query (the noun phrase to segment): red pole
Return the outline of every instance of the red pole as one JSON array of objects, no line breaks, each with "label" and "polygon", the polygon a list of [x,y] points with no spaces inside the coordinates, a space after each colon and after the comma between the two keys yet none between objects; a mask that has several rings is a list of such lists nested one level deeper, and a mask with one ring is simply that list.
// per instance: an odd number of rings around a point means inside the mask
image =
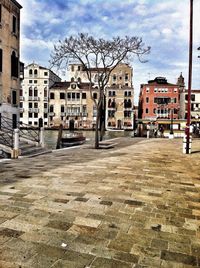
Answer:
[{"label": "red pole", "polygon": [[190,133],[191,115],[191,91],[192,73],[192,57],[193,39],[193,0],[190,0],[190,26],[189,43],[189,65],[188,82],[188,98],[187,113],[187,117],[186,134],[186,154],[189,154],[190,140]]}]

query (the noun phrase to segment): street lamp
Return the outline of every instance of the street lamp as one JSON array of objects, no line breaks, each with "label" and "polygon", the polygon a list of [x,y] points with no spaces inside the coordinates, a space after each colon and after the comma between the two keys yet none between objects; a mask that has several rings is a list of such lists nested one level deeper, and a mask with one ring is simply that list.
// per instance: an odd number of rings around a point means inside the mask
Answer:
[{"label": "street lamp", "polygon": [[171,118],[170,131],[170,135],[173,135],[174,134],[173,129],[173,112],[174,108],[173,107],[174,100],[175,99],[171,98]]}]

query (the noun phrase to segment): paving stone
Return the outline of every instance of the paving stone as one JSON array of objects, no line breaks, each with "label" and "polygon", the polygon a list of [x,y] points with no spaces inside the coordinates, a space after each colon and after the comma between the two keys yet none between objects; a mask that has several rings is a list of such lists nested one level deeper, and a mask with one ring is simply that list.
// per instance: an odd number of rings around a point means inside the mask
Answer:
[{"label": "paving stone", "polygon": [[[141,268],[145,267],[190,268],[199,265],[200,223],[200,197],[199,168],[200,154],[192,154],[188,156],[182,154],[182,141],[178,139],[171,140],[165,139],[135,139],[127,138],[120,138],[118,144],[111,150],[91,150],[87,146],[63,151],[57,151],[48,156],[41,156],[31,159],[32,169],[27,169],[30,165],[30,159],[20,159],[16,161],[9,161],[9,165],[5,165],[0,162],[0,186],[0,230],[7,230],[7,236],[0,234],[0,267],[6,268],[20,265],[24,268],[45,267],[68,267],[72,268],[101,267],[130,267]],[[199,148],[200,140],[194,140],[193,148]],[[15,177],[15,181],[8,179]],[[67,247],[62,247],[63,243]]]},{"label": "paving stone", "polygon": [[157,239],[153,239],[151,243],[151,247],[161,249],[159,250],[164,249],[168,249],[168,241],[161,240]]},{"label": "paving stone", "polygon": [[59,221],[49,221],[49,223],[45,226],[52,228],[59,229],[65,231],[67,231],[72,225],[71,223]]},{"label": "paving stone", "polygon": [[0,236],[7,237],[12,237],[16,238],[22,236],[20,235],[24,234],[24,232],[10,229],[6,228],[1,228],[0,231]]},{"label": "paving stone", "polygon": [[128,263],[115,260],[111,259],[101,258],[96,258],[90,267],[93,268],[103,268],[101,267],[108,268],[132,268],[132,265]]},{"label": "paving stone", "polygon": [[197,258],[194,256],[184,254],[173,252],[167,251],[165,250],[161,252],[161,259],[165,260],[172,261],[176,262],[190,265],[196,266],[198,265],[197,261],[198,262]]}]

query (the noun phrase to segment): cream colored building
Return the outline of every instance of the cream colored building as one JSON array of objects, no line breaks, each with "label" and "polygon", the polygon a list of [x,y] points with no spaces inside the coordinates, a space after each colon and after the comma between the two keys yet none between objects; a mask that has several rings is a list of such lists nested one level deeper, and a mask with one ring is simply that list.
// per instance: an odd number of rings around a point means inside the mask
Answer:
[{"label": "cream colored building", "polygon": [[20,95],[20,122],[24,123],[29,125],[38,126],[38,122],[39,118],[43,118],[44,126],[48,126],[48,120],[49,98],[49,88],[56,82],[60,82],[61,78],[56,75],[55,73],[50,70],[35,63],[32,63],[24,68],[24,78],[21,84]]},{"label": "cream colored building", "polygon": [[[69,77],[71,81],[67,82],[56,83],[51,87],[50,92],[49,123],[53,126],[57,126],[61,123],[63,123],[67,129],[73,121],[74,123],[74,128],[94,128],[96,121],[96,109],[90,95],[89,85],[87,76],[81,64],[69,64]],[[126,64],[120,64],[112,71],[106,91],[106,97],[105,95],[106,105],[105,113],[106,123],[106,128],[133,129],[133,103],[134,91],[132,85],[132,68]],[[98,78],[97,69],[92,68],[93,96],[98,97]]]},{"label": "cream colored building", "polygon": [[[192,91],[191,89],[191,119],[197,119],[199,122],[200,120],[200,90],[196,89],[197,90],[193,89]],[[181,119],[185,119],[187,118],[187,114],[188,96],[188,90],[186,89],[181,92],[180,95],[180,107],[181,115],[180,113]]]},{"label": "cream colored building", "polygon": [[20,84],[20,64],[19,60],[20,56],[19,54],[20,48],[20,10],[22,7],[17,1],[13,0],[0,0],[0,113],[7,117],[14,118],[18,117],[19,94]]},{"label": "cream colored building", "polygon": [[[73,81],[74,82],[58,82],[53,85],[50,89],[49,114],[49,120],[50,126],[58,126],[62,123],[66,128],[81,128],[85,128],[90,129],[94,127],[96,120],[96,110],[93,102],[90,95],[89,84],[90,83]],[[97,99],[97,92],[95,88],[93,91],[93,96]]]}]

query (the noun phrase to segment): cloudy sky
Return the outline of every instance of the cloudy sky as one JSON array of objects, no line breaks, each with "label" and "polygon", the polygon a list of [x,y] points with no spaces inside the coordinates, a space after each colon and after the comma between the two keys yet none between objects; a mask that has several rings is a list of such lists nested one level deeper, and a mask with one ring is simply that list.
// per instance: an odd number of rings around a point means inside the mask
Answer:
[{"label": "cloudy sky", "polygon": [[[87,0],[17,0],[23,7],[21,14],[21,60],[28,64],[34,61],[44,66],[49,67],[50,54],[53,49],[53,44],[67,36],[76,34],[81,32],[88,33],[96,37],[110,38],[112,36],[119,36],[124,37],[125,35],[142,37],[145,44],[151,47],[151,53],[145,57],[148,63],[141,63],[136,59],[132,63],[134,74],[133,83],[137,97],[141,83],[146,83],[149,79],[153,79],[157,76],[165,76],[169,82],[176,83],[178,77],[182,71],[187,87],[188,67],[188,49],[189,27],[189,0]],[[198,25],[200,10],[200,0],[194,0],[193,61],[193,74],[192,87],[195,89],[200,89],[200,58],[197,57],[200,53],[197,49],[200,45],[200,29]],[[60,76],[64,73],[60,71]]]}]

